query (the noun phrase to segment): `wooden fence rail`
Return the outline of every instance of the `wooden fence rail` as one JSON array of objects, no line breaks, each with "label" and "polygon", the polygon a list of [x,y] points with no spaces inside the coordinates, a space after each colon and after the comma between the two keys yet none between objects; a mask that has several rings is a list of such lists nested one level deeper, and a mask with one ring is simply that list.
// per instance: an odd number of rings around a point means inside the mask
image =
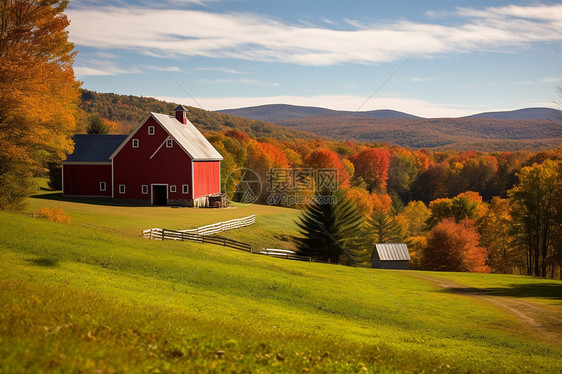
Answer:
[{"label": "wooden fence rail", "polygon": [[195,233],[164,229],[156,228],[143,231],[143,236],[150,239],[161,240],[194,241],[202,244],[207,243],[220,245],[251,252],[251,246],[250,244],[219,236],[201,235]]},{"label": "wooden fence rail", "polygon": [[213,235],[217,233],[239,228],[244,227],[251,225],[255,223],[255,215],[251,215],[251,216],[240,218],[203,226],[194,229],[184,230],[177,230],[182,232],[191,233],[201,235]]}]

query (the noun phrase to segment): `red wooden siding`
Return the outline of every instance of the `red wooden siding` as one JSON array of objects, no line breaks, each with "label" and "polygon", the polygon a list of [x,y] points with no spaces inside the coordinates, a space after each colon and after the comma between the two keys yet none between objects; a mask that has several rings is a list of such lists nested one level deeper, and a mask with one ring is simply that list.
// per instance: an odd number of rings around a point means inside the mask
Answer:
[{"label": "red wooden siding", "polygon": [[194,198],[206,195],[220,192],[220,161],[197,161],[193,163],[194,185]]},{"label": "red wooden siding", "polygon": [[[191,159],[174,140],[172,148],[167,148],[165,144],[168,134],[151,116],[124,146],[113,159],[114,173],[114,199],[140,199],[150,201],[152,191],[151,184],[168,184],[168,199],[192,199]],[[189,194],[183,194],[181,188],[185,184],[189,185]],[[138,139],[139,143],[138,148],[132,148],[132,139]],[[148,126],[154,126],[154,135],[148,135]],[[125,194],[119,194],[119,185],[125,185]],[[142,194],[142,185],[148,185],[148,194]],[[176,192],[170,192],[170,185],[176,185]]]},{"label": "red wooden siding", "polygon": [[[63,167],[63,188],[64,194],[69,195],[98,196],[111,196],[111,164],[97,165],[71,164],[65,164]],[[100,182],[106,182],[106,191],[100,191]]]}]

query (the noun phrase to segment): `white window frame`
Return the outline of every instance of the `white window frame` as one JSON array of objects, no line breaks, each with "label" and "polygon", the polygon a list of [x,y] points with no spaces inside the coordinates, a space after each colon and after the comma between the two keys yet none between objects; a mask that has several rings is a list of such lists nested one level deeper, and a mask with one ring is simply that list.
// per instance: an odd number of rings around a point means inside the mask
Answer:
[{"label": "white window frame", "polygon": [[139,139],[132,139],[132,147],[135,148],[139,148],[140,141],[139,140]]},{"label": "white window frame", "polygon": [[173,139],[167,139],[166,142],[166,148],[172,148],[173,146]]},{"label": "white window frame", "polygon": [[170,191],[171,193],[175,193],[176,191],[176,185],[170,185],[169,188],[170,186]]},{"label": "white window frame", "polygon": [[104,192],[107,191],[107,183],[104,181],[102,181],[99,183],[99,187],[100,191]]},{"label": "white window frame", "polygon": [[182,184],[182,193],[184,194],[188,194],[189,192],[189,186],[188,184],[184,184],[183,186]]},{"label": "white window frame", "polygon": [[149,192],[149,190],[148,185],[142,185],[141,188],[141,193],[144,194],[148,194]]},{"label": "white window frame", "polygon": [[148,135],[154,135],[155,133],[155,127],[153,126],[148,126]]},{"label": "white window frame", "polygon": [[126,185],[124,184],[120,184],[118,188],[119,188],[119,194],[125,194],[126,192]]}]

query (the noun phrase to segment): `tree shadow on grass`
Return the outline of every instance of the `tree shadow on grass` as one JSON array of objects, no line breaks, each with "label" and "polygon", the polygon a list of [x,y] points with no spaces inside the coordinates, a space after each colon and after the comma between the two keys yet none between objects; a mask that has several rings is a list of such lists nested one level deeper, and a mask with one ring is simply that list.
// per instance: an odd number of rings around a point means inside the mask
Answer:
[{"label": "tree shadow on grass", "polygon": [[54,193],[37,194],[30,197],[39,199],[55,201],[59,201],[79,203],[95,205],[109,206],[132,207],[151,207],[152,205],[145,203],[141,201],[124,201],[114,200],[110,197],[71,197],[62,195],[63,194],[59,192]]},{"label": "tree shadow on grass", "polygon": [[36,258],[28,259],[27,261],[33,264],[38,266],[49,267],[56,267],[60,261],[56,258],[52,257],[38,257]]},{"label": "tree shadow on grass", "polygon": [[560,284],[546,283],[522,284],[512,284],[506,287],[475,288],[473,287],[451,287],[443,289],[443,292],[458,294],[494,296],[500,296],[519,297],[524,298],[528,297],[549,299],[554,300],[562,300],[562,281]]}]

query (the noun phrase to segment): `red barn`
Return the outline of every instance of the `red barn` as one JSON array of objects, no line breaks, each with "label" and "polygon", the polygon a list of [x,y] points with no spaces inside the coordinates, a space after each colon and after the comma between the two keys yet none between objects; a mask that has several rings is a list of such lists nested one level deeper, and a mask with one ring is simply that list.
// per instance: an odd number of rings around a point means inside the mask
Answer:
[{"label": "red barn", "polygon": [[207,196],[220,193],[220,162],[223,158],[186,117],[187,110],[181,105],[175,109],[175,116],[152,113],[133,130],[129,136],[113,135],[78,135],[74,136],[75,150],[63,164],[63,194],[77,196],[110,196],[115,199],[134,200],[157,205],[200,205]]}]

